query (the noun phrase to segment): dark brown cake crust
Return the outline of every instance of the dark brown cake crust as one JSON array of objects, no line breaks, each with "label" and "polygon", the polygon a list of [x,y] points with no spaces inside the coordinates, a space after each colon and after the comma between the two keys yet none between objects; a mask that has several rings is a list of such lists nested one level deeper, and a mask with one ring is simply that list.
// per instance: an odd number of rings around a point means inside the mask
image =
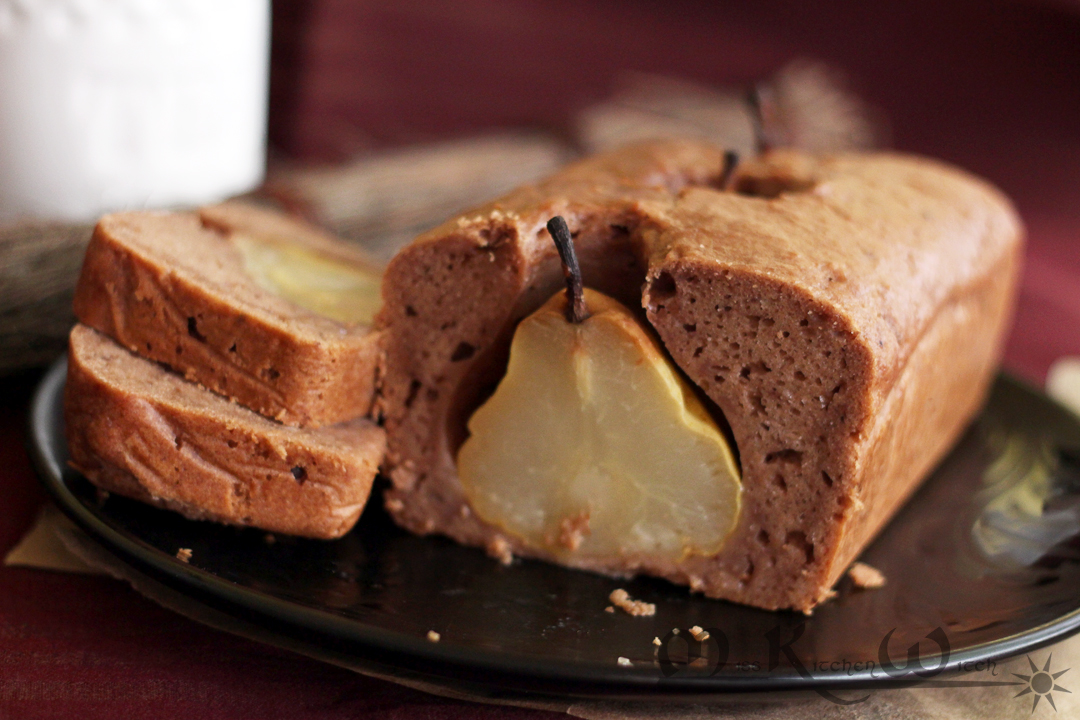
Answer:
[{"label": "dark brown cake crust", "polygon": [[365,261],[349,248],[295,222],[260,209],[226,205],[204,210],[207,229],[196,214],[140,212],[109,214],[98,223],[86,254],[75,296],[75,312],[80,321],[106,334],[134,352],[166,364],[213,391],[286,424],[317,428],[368,414],[372,401],[378,352],[378,335],[365,326],[347,326],[307,311],[263,289],[246,276],[239,251],[227,239],[223,229],[287,233],[292,241],[344,258],[354,254],[358,265]]},{"label": "dark brown cake crust", "polygon": [[644,573],[661,576],[716,597],[768,608],[812,609],[950,446],[982,403],[1007,328],[1018,275],[1022,230],[1009,202],[992,187],[955,169],[927,160],[888,154],[817,158],[776,152],[739,170],[736,193],[714,189],[722,164],[720,149],[698,143],[674,141],[639,145],[579,162],[538,186],[524,188],[425,234],[397,256],[384,275],[384,308],[377,322],[385,334],[379,399],[389,442],[386,464],[394,484],[385,501],[396,521],[415,532],[438,532],[495,553],[545,556],[480,521],[470,510],[457,479],[454,456],[465,436],[465,420],[500,380],[515,324],[558,289],[563,277],[544,222],[563,214],[575,235],[586,284],[643,310],[672,358],[729,423],[739,450],[743,477],[743,509],[738,527],[718,556],[678,561],[631,555],[609,562],[570,560],[572,566],[618,575]]},{"label": "dark brown cake crust", "polygon": [[338,538],[353,527],[367,499],[385,448],[385,434],[366,418],[315,430],[284,426],[215,395],[145,359],[139,358],[94,330],[81,325],[72,330],[65,396],[65,423],[72,465],[102,489],[180,512],[186,516],[316,538]]}]

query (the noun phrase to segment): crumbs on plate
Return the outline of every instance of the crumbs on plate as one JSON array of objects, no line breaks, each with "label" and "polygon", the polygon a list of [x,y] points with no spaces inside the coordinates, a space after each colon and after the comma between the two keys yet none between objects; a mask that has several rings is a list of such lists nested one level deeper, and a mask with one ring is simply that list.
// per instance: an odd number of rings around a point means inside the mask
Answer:
[{"label": "crumbs on plate", "polygon": [[854,562],[848,570],[848,574],[855,586],[860,589],[877,589],[883,587],[887,581],[883,573],[872,566],[861,562]]},{"label": "crumbs on plate", "polygon": [[[633,616],[655,616],[656,608],[655,604],[632,599],[624,589],[620,588],[615,590],[610,594],[609,599],[614,606]],[[608,608],[607,612],[614,612]]]}]

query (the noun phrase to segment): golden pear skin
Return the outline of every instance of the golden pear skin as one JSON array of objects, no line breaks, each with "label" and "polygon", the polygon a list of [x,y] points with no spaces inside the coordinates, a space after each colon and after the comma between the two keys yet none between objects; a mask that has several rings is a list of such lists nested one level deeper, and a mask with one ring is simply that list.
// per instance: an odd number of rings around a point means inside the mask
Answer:
[{"label": "golden pear skin", "polygon": [[530,546],[558,557],[648,556],[681,559],[693,554],[712,555],[718,552],[738,522],[741,494],[740,475],[726,438],[664,354],[658,340],[625,306],[597,291],[584,290],[589,316],[579,324],[566,320],[566,298],[561,292],[520,323],[513,338],[507,372],[492,397],[475,412],[468,423],[470,435],[458,453],[458,474],[472,509],[481,519]]}]

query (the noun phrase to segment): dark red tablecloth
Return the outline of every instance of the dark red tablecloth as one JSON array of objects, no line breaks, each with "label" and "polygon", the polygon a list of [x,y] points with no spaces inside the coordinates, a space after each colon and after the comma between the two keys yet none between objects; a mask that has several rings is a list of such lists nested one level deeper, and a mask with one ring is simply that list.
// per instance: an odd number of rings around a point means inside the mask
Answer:
[{"label": "dark red tablecloth", "polygon": [[[991,178],[1015,198],[1030,231],[1029,253],[1018,312],[1005,366],[1038,383],[1055,357],[1080,353],[1080,3],[1067,0],[1032,2],[771,2],[724,5],[712,2],[525,0],[463,0],[453,3],[320,0],[279,3],[275,52],[273,137],[279,147],[300,155],[332,154],[357,144],[401,141],[464,132],[491,124],[564,121],[571,110],[605,92],[620,69],[661,71],[721,83],[765,76],[791,57],[810,54],[846,67],[857,90],[880,106],[892,120],[896,146],[943,157]],[[464,718],[541,716],[547,713],[442,700],[218,632],[163,610],[115,580],[0,567],[0,718],[98,718]],[[42,499],[23,447],[25,407],[33,375],[0,380],[0,555],[28,528]]]}]

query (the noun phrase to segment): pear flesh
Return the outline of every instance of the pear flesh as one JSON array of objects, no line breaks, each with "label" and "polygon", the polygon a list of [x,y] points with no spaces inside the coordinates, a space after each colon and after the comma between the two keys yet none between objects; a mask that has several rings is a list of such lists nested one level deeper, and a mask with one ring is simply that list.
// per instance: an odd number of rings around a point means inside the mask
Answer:
[{"label": "pear flesh", "polygon": [[711,556],[719,552],[738,521],[741,493],[739,471],[723,433],[664,354],[659,342],[625,305],[587,288],[584,296],[591,315],[581,323],[570,323],[564,313],[566,301],[561,292],[520,323],[513,338],[507,372],[492,397],[473,414],[468,424],[470,435],[458,453],[459,478],[471,507],[480,518],[528,546],[559,558],[661,558],[679,561],[691,555]]},{"label": "pear flesh", "polygon": [[270,237],[236,234],[231,237],[232,242],[240,251],[246,273],[263,289],[287,300],[311,312],[348,325],[362,324],[370,325],[381,304],[381,278],[379,274],[301,246]]}]

